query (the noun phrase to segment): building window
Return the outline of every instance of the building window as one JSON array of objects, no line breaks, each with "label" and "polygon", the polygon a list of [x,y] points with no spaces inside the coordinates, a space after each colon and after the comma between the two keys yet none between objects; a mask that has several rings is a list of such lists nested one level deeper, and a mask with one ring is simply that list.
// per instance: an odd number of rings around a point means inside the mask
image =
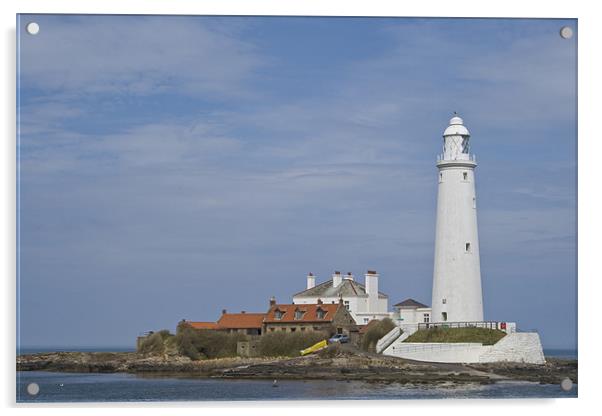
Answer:
[{"label": "building window", "polygon": [[465,245],[465,251],[466,253],[470,253],[471,251],[471,243],[469,242],[468,241]]},{"label": "building window", "polygon": [[468,178],[468,176],[467,172],[463,172],[463,179],[465,182]]},{"label": "building window", "polygon": [[286,327],[284,327],[280,330],[283,332],[286,332]]},{"label": "building window", "polygon": [[305,331],[306,328],[305,327],[301,327],[300,330],[300,331],[304,332],[302,331]]},{"label": "building window", "polygon": [[424,313],[426,314],[423,314],[423,322],[425,323],[429,323],[430,321],[430,315],[428,313]]},{"label": "building window", "polygon": [[275,331],[275,328],[270,328],[270,331],[273,332]]},{"label": "building window", "polygon": [[442,300],[442,304],[446,304],[446,298],[443,298]]},{"label": "building window", "polygon": [[326,313],[325,312],[323,309],[318,308],[316,314],[318,319],[324,319]]},{"label": "building window", "polygon": [[350,306],[349,301],[344,301],[344,305],[347,310],[350,310]]},{"label": "building window", "polygon": [[369,322],[369,318],[364,318],[364,323],[368,323]]},{"label": "building window", "polygon": [[296,330],[295,326],[294,328],[293,326],[290,330],[291,332],[295,332]]},{"label": "building window", "polygon": [[276,320],[281,320],[284,314],[282,311],[278,310],[276,310],[274,315]]},{"label": "building window", "polygon": [[301,310],[297,309],[295,312],[294,317],[295,320],[300,320],[302,319],[305,312]]},{"label": "building window", "polygon": [[442,312],[442,319],[443,321],[447,321],[447,312]]}]

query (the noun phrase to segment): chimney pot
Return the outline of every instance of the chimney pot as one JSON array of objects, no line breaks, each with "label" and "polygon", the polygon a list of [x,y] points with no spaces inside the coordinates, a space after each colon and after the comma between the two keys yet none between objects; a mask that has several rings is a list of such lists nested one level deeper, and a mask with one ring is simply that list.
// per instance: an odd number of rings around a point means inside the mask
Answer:
[{"label": "chimney pot", "polygon": [[226,314],[227,312],[227,310],[226,309],[222,309],[222,314]]},{"label": "chimney pot", "polygon": [[273,295],[270,299],[269,303],[270,307],[272,307],[276,305],[276,300],[274,296]]},{"label": "chimney pot", "polygon": [[247,312],[243,310],[242,312],[241,310],[241,314],[245,314]]},{"label": "chimney pot", "polygon": [[323,302],[319,297],[317,300],[317,304],[321,305],[322,303],[323,305]]}]

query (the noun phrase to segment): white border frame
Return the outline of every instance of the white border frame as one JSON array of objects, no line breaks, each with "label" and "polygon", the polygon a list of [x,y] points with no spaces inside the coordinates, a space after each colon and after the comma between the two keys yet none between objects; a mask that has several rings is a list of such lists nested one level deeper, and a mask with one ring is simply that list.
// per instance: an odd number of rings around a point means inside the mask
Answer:
[{"label": "white border frame", "polygon": [[[2,235],[0,264],[4,266],[3,330],[1,383],[2,403],[7,407],[26,408],[27,412],[43,412],[53,414],[79,414],[81,407],[94,407],[88,412],[100,414],[111,408],[119,407],[128,412],[163,415],[166,407],[177,408],[179,413],[198,413],[197,407],[210,408],[213,414],[235,411],[261,415],[286,410],[287,414],[306,414],[325,407],[324,412],[343,412],[347,414],[364,414],[376,406],[383,411],[420,411],[431,410],[452,415],[484,414],[495,415],[526,407],[552,414],[580,413],[594,407],[598,397],[602,397],[598,392],[600,365],[599,355],[601,330],[597,328],[600,314],[593,307],[599,303],[602,290],[599,267],[601,205],[597,170],[602,138],[596,126],[602,106],[597,105],[602,92],[600,88],[601,65],[599,40],[602,36],[602,17],[595,9],[595,2],[553,1],[533,3],[514,0],[493,3],[464,0],[433,0],[428,2],[372,0],[336,0],[315,2],[307,0],[258,0],[205,1],[201,0],[99,0],[80,2],[64,0],[22,0],[18,2],[6,0],[0,3],[3,33],[2,78],[4,96],[1,102],[0,114],[4,131],[2,146],[2,178],[0,182]],[[579,301],[579,399],[516,400],[360,401],[202,403],[120,404],[15,406],[15,257],[16,156],[15,145],[15,31],[16,13],[176,14],[267,15],[287,15],[406,16],[579,18],[579,34],[579,124],[578,172],[579,176],[578,233]]]}]

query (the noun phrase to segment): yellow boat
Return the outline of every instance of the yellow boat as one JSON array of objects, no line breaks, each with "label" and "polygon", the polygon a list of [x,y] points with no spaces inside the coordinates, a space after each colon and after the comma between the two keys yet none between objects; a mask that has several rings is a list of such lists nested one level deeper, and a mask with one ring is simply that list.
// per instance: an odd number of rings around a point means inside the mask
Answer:
[{"label": "yellow boat", "polygon": [[307,348],[300,351],[301,356],[316,352],[323,349],[327,347],[328,343],[327,340],[323,340]]}]

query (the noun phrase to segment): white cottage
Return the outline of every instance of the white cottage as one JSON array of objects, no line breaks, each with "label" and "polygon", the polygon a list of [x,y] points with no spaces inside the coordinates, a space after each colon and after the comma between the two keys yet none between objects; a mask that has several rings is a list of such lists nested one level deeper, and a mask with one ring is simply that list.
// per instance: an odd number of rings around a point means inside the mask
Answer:
[{"label": "white cottage", "polygon": [[393,306],[394,310],[392,318],[400,328],[410,327],[415,330],[419,323],[430,323],[431,321],[432,308],[413,299],[410,298],[398,303]]},{"label": "white cottage", "polygon": [[363,325],[374,319],[381,319],[389,317],[391,315],[388,311],[388,295],[378,291],[378,285],[379,275],[374,271],[370,270],[365,275],[365,285],[355,281],[354,277],[350,272],[343,276],[339,271],[335,271],[331,279],[316,285],[316,278],[311,272],[307,277],[307,289],[292,296],[294,304],[313,304],[317,303],[319,298],[325,304],[338,303],[341,297],[344,304],[358,325]]}]

